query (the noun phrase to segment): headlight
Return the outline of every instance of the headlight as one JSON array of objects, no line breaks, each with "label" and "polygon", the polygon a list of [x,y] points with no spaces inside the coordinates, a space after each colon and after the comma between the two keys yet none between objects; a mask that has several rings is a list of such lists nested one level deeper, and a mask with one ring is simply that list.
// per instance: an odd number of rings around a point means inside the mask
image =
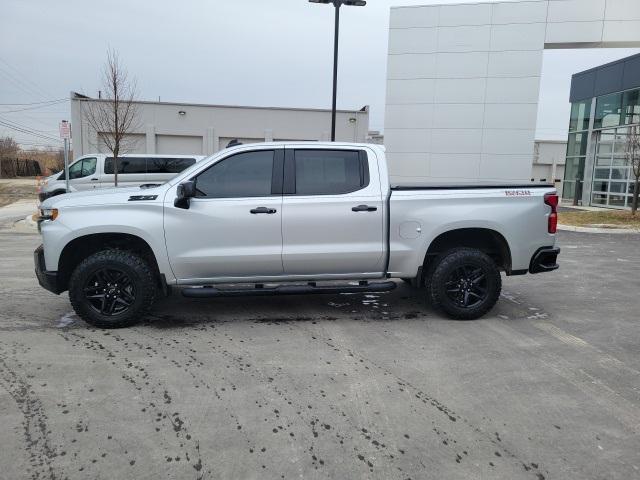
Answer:
[{"label": "headlight", "polygon": [[58,216],[58,209],[52,208],[42,208],[40,211],[40,220],[51,220],[51,221],[55,220]]}]

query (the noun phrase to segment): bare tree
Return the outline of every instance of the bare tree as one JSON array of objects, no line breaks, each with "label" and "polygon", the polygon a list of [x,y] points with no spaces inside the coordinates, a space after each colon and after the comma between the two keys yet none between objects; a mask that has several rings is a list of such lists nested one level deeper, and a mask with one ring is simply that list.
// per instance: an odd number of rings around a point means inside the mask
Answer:
[{"label": "bare tree", "polygon": [[635,178],[632,205],[632,215],[635,215],[638,209],[640,190],[640,126],[631,126],[629,130],[627,137],[625,148],[625,154],[631,166],[632,172]]},{"label": "bare tree", "polygon": [[113,156],[114,182],[116,187],[118,183],[119,155],[126,152],[132,146],[133,140],[130,134],[137,129],[137,105],[134,101],[137,91],[135,79],[130,81],[127,71],[122,66],[116,51],[109,49],[107,53],[107,59],[103,71],[103,86],[106,98],[89,101],[86,116],[87,123],[96,133]]},{"label": "bare tree", "polygon": [[[12,162],[7,162],[6,160],[15,159],[19,149],[18,145],[12,137],[7,136],[3,138],[0,138],[0,177],[2,177],[4,170],[4,175],[9,176],[15,176],[14,165]],[[3,169],[2,161],[5,160],[4,168]]]}]

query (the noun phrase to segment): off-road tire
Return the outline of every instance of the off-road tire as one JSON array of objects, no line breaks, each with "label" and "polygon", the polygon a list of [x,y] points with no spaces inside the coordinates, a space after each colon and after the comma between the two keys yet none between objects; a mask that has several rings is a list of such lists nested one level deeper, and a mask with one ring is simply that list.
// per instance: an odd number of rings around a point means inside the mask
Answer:
[{"label": "off-road tire", "polygon": [[[428,283],[427,289],[428,299],[435,309],[443,312],[451,318],[461,320],[473,320],[481,317],[492,309],[500,296],[501,288],[501,275],[496,263],[487,255],[479,250],[468,248],[457,248],[444,253],[435,260]],[[448,293],[447,283],[450,283],[452,278],[458,276],[457,272],[466,267],[476,271],[481,270],[483,285],[486,293],[477,305],[462,306],[454,301]]]},{"label": "off-road tire", "polygon": [[[141,321],[150,310],[156,298],[158,290],[154,272],[145,260],[137,254],[122,250],[110,249],[95,253],[82,261],[74,270],[69,281],[69,297],[73,308],[78,315],[89,324],[101,328],[120,328],[133,325]],[[134,299],[130,306],[123,312],[111,315],[104,315],[92,308],[91,303],[85,296],[85,285],[97,271],[105,269],[116,269],[126,273],[135,289]]]}]

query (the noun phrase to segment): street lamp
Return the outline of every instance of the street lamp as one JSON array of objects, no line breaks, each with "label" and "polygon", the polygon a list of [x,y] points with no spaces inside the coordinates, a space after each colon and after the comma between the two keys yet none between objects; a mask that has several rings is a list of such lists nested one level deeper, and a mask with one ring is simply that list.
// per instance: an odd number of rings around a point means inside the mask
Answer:
[{"label": "street lamp", "polygon": [[367,1],[361,0],[307,0],[311,3],[333,4],[335,8],[335,23],[334,46],[333,87],[332,114],[331,141],[335,141],[336,121],[337,82],[338,56],[339,24],[339,18],[340,8],[342,5],[351,6],[365,6]]}]

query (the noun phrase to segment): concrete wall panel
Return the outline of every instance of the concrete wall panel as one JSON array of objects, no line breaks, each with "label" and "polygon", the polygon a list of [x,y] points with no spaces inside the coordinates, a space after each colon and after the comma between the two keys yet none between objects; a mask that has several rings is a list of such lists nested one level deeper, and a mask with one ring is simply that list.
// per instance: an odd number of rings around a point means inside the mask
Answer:
[{"label": "concrete wall panel", "polygon": [[432,128],[436,129],[440,128],[449,129],[453,128],[466,129],[480,129],[483,127],[484,115],[484,104],[434,104],[433,110]]},{"label": "concrete wall panel", "polygon": [[425,129],[432,128],[433,124],[433,111],[434,105],[430,103],[428,104],[405,104],[389,105],[386,110],[385,115],[385,128],[389,129],[406,128],[418,128]]},{"label": "concrete wall panel", "polygon": [[496,51],[535,50],[542,50],[544,47],[546,25],[543,23],[533,23],[531,24],[494,25],[491,30],[491,40],[490,51]]},{"label": "concrete wall panel", "polygon": [[515,155],[522,154],[520,155],[532,154],[534,145],[535,129],[531,130],[523,130],[489,129],[483,129],[482,148],[482,153],[492,154]]},{"label": "concrete wall panel", "polygon": [[525,155],[503,155],[481,154],[480,169],[482,178],[489,181],[498,181],[502,180],[511,181],[515,179],[520,179],[523,181],[529,181],[531,170],[531,154]]},{"label": "concrete wall panel", "polygon": [[438,23],[439,6],[418,6],[417,7],[397,8],[391,9],[390,20],[390,28],[436,27]]},{"label": "concrete wall panel", "polygon": [[389,55],[388,60],[388,79],[394,79],[435,78],[436,62],[437,54],[401,54],[399,55]]},{"label": "concrete wall panel", "polygon": [[430,176],[437,179],[448,178],[452,177],[452,172],[457,172],[461,178],[472,179],[476,179],[479,174],[481,155],[476,153],[471,154],[432,154],[430,161]]},{"label": "concrete wall panel", "polygon": [[591,21],[589,22],[578,22],[552,23],[548,24],[545,43],[551,44],[556,43],[564,44],[581,43],[600,43],[603,39],[603,21]]},{"label": "concrete wall panel", "polygon": [[485,51],[489,49],[491,38],[491,29],[490,25],[482,25],[478,26],[439,27],[437,30],[437,52],[462,52]]},{"label": "concrete wall panel", "polygon": [[528,2],[517,2],[497,3],[493,5],[492,23],[495,25],[504,24],[539,23],[546,23],[547,11],[547,2],[530,1]]},{"label": "concrete wall panel", "polygon": [[635,20],[633,21],[608,21],[604,23],[603,40],[605,42],[621,42],[637,44],[640,39],[640,20]]},{"label": "concrete wall panel", "polygon": [[[393,153],[397,152],[402,153],[424,153],[431,152],[431,135],[434,130],[428,129],[412,129],[385,129],[385,145],[388,152]],[[391,137],[386,137],[389,132]]]},{"label": "concrete wall panel", "polygon": [[[388,71],[387,123],[393,127],[385,131],[392,177],[428,180],[484,179],[530,181],[544,48],[602,47],[640,44],[640,0],[525,0],[523,1],[429,6],[424,8],[400,7],[392,9]],[[595,75],[584,79],[585,88],[594,89]],[[414,176],[410,168],[412,164],[416,168]],[[400,78],[414,79],[400,82]]]},{"label": "concrete wall panel", "polygon": [[392,181],[393,183],[394,178],[402,177],[402,181],[410,182],[415,179],[430,175],[430,153],[400,153],[398,152],[393,154],[395,159],[394,170]]},{"label": "concrete wall panel", "polygon": [[484,103],[485,99],[485,94],[487,78],[475,78],[473,79],[439,79],[435,80],[435,91],[433,99],[434,103],[461,103],[465,104]]},{"label": "concrete wall panel", "polygon": [[482,143],[482,129],[433,129],[431,137],[431,152],[444,154],[451,153],[477,153],[481,151]]},{"label": "concrete wall panel", "polygon": [[487,76],[492,77],[518,77],[539,76],[542,68],[543,54],[543,50],[536,50],[534,51],[512,51],[490,52],[487,72]]},{"label": "concrete wall panel", "polygon": [[606,4],[606,0],[556,0],[549,2],[547,21],[551,23],[560,22],[578,22],[601,21],[604,19]]},{"label": "concrete wall panel", "polygon": [[444,5],[439,8],[439,20],[438,24],[441,28],[443,26],[480,25],[487,25],[491,23],[492,8],[490,4],[484,3],[477,4],[455,5]]},{"label": "concrete wall panel", "polygon": [[503,104],[497,103],[495,104],[486,104],[484,110],[483,126],[487,129],[530,129],[532,124],[536,125],[538,105],[534,103],[532,104]]},{"label": "concrete wall panel", "polygon": [[434,99],[434,93],[436,80],[432,79],[417,79],[413,80],[389,80],[387,83],[387,104],[428,103],[432,103]]},{"label": "concrete wall panel", "polygon": [[525,77],[521,78],[490,78],[487,80],[486,103],[501,103],[505,104],[514,103],[538,103],[539,95],[540,77]]},{"label": "concrete wall panel", "polygon": [[406,29],[395,29],[391,30],[391,34],[389,40],[389,54],[420,53],[434,53],[438,50],[437,46],[438,28],[408,28]]},{"label": "concrete wall panel", "polygon": [[437,78],[471,78],[486,77],[487,73],[488,59],[488,52],[467,52],[463,53],[440,53],[436,54],[437,61],[436,68],[432,74]]},{"label": "concrete wall panel", "polygon": [[605,19],[606,21],[613,20],[640,20],[640,2],[637,0],[607,0],[606,6]]}]

